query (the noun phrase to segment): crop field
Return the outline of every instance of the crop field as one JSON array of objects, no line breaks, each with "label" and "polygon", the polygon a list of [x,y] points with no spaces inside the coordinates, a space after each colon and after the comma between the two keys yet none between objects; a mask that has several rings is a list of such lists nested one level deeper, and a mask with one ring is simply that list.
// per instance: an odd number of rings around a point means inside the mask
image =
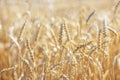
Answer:
[{"label": "crop field", "polygon": [[120,0],[0,0],[0,80],[120,80]]}]

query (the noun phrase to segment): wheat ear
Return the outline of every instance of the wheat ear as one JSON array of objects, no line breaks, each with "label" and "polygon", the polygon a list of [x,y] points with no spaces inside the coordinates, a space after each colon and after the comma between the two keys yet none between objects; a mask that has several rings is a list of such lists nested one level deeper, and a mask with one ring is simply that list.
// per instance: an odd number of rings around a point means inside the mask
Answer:
[{"label": "wheat ear", "polygon": [[115,36],[118,36],[117,32],[112,28],[110,27],[106,27],[110,32],[114,33]]},{"label": "wheat ear", "polygon": [[120,2],[119,0],[115,6],[114,13],[115,14],[116,14],[118,7],[120,3]]},{"label": "wheat ear", "polygon": [[59,38],[59,45],[63,44],[62,43],[62,39],[63,33],[63,25],[62,23],[60,27]]},{"label": "wheat ear", "polygon": [[90,42],[77,46],[73,51],[73,53],[76,53],[79,49],[88,45],[93,41],[90,41]]},{"label": "wheat ear", "polygon": [[101,48],[101,30],[99,30],[98,35],[98,42],[97,40],[98,44],[97,42],[98,50],[102,49]]},{"label": "wheat ear", "polygon": [[67,38],[67,40],[70,41],[71,40],[68,27],[66,26],[65,21],[63,25]]},{"label": "wheat ear", "polygon": [[26,59],[21,58],[21,59],[29,72],[32,74],[33,70],[32,72],[32,67],[30,65],[28,60]]},{"label": "wheat ear", "polygon": [[91,17],[95,14],[95,10],[91,12],[86,20],[86,24],[87,24]]},{"label": "wheat ear", "polygon": [[[21,29],[20,30],[19,34],[17,38],[18,43],[19,42],[22,34],[25,27],[26,22],[25,20],[24,24],[23,24]],[[10,49],[14,44],[14,42],[12,42],[9,48]]]},{"label": "wheat ear", "polygon": [[17,65],[15,65],[15,66],[3,69],[0,71],[0,75],[4,72],[8,71],[13,70],[19,66]]},{"label": "wheat ear", "polygon": [[30,56],[33,62],[34,62],[34,55],[32,50],[30,44],[29,40],[27,40],[26,45],[28,50],[30,54]]},{"label": "wheat ear", "polygon": [[37,31],[35,41],[38,41],[40,36],[40,30],[41,26],[40,25]]}]

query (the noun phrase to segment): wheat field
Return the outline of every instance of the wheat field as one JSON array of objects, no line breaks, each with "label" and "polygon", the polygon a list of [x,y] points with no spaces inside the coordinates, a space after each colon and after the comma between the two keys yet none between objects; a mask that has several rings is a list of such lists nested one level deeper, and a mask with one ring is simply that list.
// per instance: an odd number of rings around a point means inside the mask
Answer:
[{"label": "wheat field", "polygon": [[120,80],[120,0],[63,0],[0,0],[0,80]]}]

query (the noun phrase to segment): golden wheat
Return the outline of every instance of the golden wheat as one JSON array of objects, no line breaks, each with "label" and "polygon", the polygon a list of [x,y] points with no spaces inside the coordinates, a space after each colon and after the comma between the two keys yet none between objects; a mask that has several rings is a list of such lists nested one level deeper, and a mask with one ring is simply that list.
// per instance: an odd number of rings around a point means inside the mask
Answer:
[{"label": "golden wheat", "polygon": [[[5,0],[0,0],[0,80],[120,80],[120,34],[119,29],[120,23],[120,18],[119,9],[120,1],[116,2],[115,0],[102,0],[98,1],[92,0],[88,1],[76,0],[75,1],[71,0],[67,1],[68,0],[42,0],[26,1],[28,2],[22,1],[17,1],[13,0],[13,2]],[[116,3],[113,11],[111,10],[114,4]],[[11,26],[12,23],[15,26]]]}]

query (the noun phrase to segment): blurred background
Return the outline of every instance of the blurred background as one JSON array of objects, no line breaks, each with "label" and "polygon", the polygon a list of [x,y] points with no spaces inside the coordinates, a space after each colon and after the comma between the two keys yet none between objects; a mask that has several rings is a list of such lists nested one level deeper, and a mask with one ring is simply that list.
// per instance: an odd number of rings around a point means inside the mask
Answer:
[{"label": "blurred background", "polygon": [[[119,0],[96,0],[98,1],[94,0],[0,0],[0,23],[3,24],[6,22],[8,22],[11,24],[13,22],[17,19],[22,17],[23,15],[28,14],[31,19],[34,15],[34,18],[46,19],[44,18],[46,17],[50,18],[55,16],[60,17],[66,17],[72,19],[78,19],[80,14],[81,13],[85,13],[82,15],[88,15],[94,10],[96,11],[97,15],[101,15],[102,13],[100,12],[105,11],[106,11],[107,14],[107,11],[113,11],[113,9],[115,5],[118,1]],[[9,22],[9,17],[11,19]],[[12,20],[11,18],[12,16]]]}]

